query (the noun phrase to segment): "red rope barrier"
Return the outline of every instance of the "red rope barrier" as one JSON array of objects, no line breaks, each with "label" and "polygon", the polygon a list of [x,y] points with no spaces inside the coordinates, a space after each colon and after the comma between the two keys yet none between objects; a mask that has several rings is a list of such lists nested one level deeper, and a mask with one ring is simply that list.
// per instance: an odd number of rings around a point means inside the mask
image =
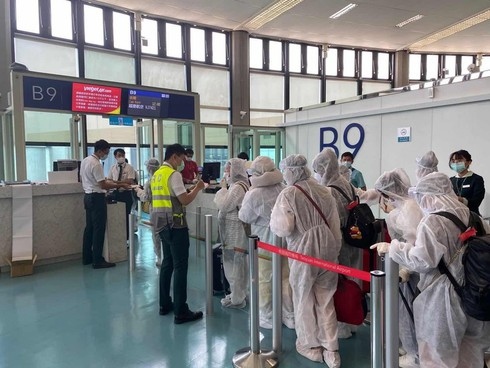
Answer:
[{"label": "red rope barrier", "polygon": [[319,259],[299,253],[295,252],[282,248],[277,247],[261,241],[258,241],[258,247],[268,251],[274,253],[299,261],[333,272],[360,279],[369,282],[371,277],[369,272],[364,271],[356,269]]}]

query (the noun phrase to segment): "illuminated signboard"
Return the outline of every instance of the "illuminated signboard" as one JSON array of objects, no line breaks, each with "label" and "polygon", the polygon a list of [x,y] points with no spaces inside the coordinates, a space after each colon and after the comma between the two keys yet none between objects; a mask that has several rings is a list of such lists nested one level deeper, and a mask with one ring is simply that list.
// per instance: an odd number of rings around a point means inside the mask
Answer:
[{"label": "illuminated signboard", "polygon": [[139,117],[162,118],[168,117],[168,112],[170,95],[166,93],[157,92],[132,89],[129,89],[128,94],[128,98],[127,115]]},{"label": "illuminated signboard", "polygon": [[81,83],[73,83],[72,88],[72,111],[77,112],[97,113],[106,114],[121,114],[121,89],[122,88]]}]

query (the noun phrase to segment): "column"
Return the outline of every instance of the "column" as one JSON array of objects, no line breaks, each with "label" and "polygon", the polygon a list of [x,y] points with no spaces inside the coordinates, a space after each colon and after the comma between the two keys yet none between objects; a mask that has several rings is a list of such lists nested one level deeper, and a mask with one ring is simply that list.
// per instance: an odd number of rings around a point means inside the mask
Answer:
[{"label": "column", "polygon": [[249,53],[249,36],[247,32],[243,31],[233,31],[231,34],[231,116],[231,124],[238,126],[250,126],[250,90]]}]

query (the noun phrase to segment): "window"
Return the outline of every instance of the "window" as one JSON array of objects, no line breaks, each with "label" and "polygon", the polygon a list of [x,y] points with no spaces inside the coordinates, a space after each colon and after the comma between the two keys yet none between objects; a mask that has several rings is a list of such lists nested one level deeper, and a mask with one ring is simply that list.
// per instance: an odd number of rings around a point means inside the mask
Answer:
[{"label": "window", "polygon": [[470,64],[473,64],[473,57],[471,56],[462,56],[461,59],[461,72],[462,74],[466,74],[470,72],[469,71],[468,68]]},{"label": "window", "polygon": [[113,12],[113,26],[114,44],[114,48],[131,51],[132,49],[132,41],[131,32],[132,34],[131,25],[131,18],[128,14],[117,12]]},{"label": "window", "polygon": [[191,60],[205,62],[205,33],[203,29],[192,28],[190,29],[191,49],[190,47],[191,53]]},{"label": "window", "polygon": [[421,76],[421,55],[419,54],[410,54],[409,57],[409,79],[412,80],[420,80]]},{"label": "window", "polygon": [[307,46],[307,71],[305,71],[309,74],[319,74],[319,51],[318,47],[314,46]]},{"label": "window", "polygon": [[30,32],[40,34],[39,13],[39,5],[38,0],[16,0],[15,6],[16,14],[16,26],[17,30],[22,31]]},{"label": "window", "polygon": [[226,40],[226,36],[224,33],[212,32],[212,62],[216,64],[227,65],[227,55]]},{"label": "window", "polygon": [[362,51],[362,58],[361,73],[361,77],[364,78],[372,78],[373,76],[373,53],[369,51]]},{"label": "window", "polygon": [[334,48],[328,48],[326,53],[325,62],[325,74],[328,75],[333,76],[337,76],[338,72],[338,50]]},{"label": "window", "polygon": [[292,72],[300,73],[301,71],[301,45],[299,44],[290,43],[289,46],[289,71]]},{"label": "window", "polygon": [[166,23],[166,56],[171,57],[182,58],[182,26],[180,25],[170,23]]},{"label": "window", "polygon": [[390,55],[387,53],[379,52],[378,55],[378,63],[377,78],[380,79],[390,79]]},{"label": "window", "polygon": [[490,70],[490,56],[484,56],[486,57],[482,57],[481,65],[480,67],[480,71]]},{"label": "window", "polygon": [[282,71],[283,69],[283,60],[282,47],[282,43],[278,41],[269,41],[269,70],[278,71]]},{"label": "window", "polygon": [[250,56],[250,68],[263,69],[263,41],[262,39],[254,38],[250,38],[249,42]]},{"label": "window", "polygon": [[71,40],[73,39],[72,14],[72,5],[71,1],[65,0],[51,0],[51,36]]},{"label": "window", "polygon": [[85,38],[85,42],[88,43],[103,46],[104,44],[104,31],[103,16],[103,12],[102,8],[92,6],[84,4],[84,22]]},{"label": "window", "polygon": [[158,54],[158,24],[156,20],[146,19],[148,18],[142,18],[141,32],[142,52],[144,53],[156,55]]},{"label": "window", "polygon": [[439,67],[439,59],[438,55],[427,55],[426,58],[426,80],[437,79],[438,79],[439,75],[438,71]]},{"label": "window", "polygon": [[343,76],[346,77],[354,77],[355,75],[355,51],[353,50],[344,50],[343,53]]}]

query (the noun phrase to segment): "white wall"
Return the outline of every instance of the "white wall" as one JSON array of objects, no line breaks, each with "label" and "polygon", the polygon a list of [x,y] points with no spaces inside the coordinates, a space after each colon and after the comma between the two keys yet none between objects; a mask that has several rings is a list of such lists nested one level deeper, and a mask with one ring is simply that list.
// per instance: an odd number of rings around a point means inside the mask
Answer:
[{"label": "white wall", "polygon": [[[451,152],[461,149],[467,149],[473,157],[472,170],[486,179],[487,195],[479,209],[484,217],[490,217],[490,159],[490,77],[453,84],[435,87],[434,97],[430,99],[428,89],[406,92],[336,105],[312,107],[286,113],[286,154],[297,153],[305,154],[310,162],[320,150],[321,130],[333,128],[338,132],[336,146],[340,153],[353,150],[346,146],[343,137],[345,129],[352,123],[359,123],[364,130],[364,141],[357,154],[354,166],[362,171],[368,188],[372,186],[382,172],[402,166],[415,182],[415,158],[419,157],[429,150],[433,150],[439,159],[439,171],[453,175],[448,166],[448,160]],[[397,128],[411,127],[411,142],[397,142]],[[352,143],[359,140],[359,129],[353,128],[349,132],[348,141]],[[332,142],[333,134],[328,131],[323,136],[323,141]]]}]

